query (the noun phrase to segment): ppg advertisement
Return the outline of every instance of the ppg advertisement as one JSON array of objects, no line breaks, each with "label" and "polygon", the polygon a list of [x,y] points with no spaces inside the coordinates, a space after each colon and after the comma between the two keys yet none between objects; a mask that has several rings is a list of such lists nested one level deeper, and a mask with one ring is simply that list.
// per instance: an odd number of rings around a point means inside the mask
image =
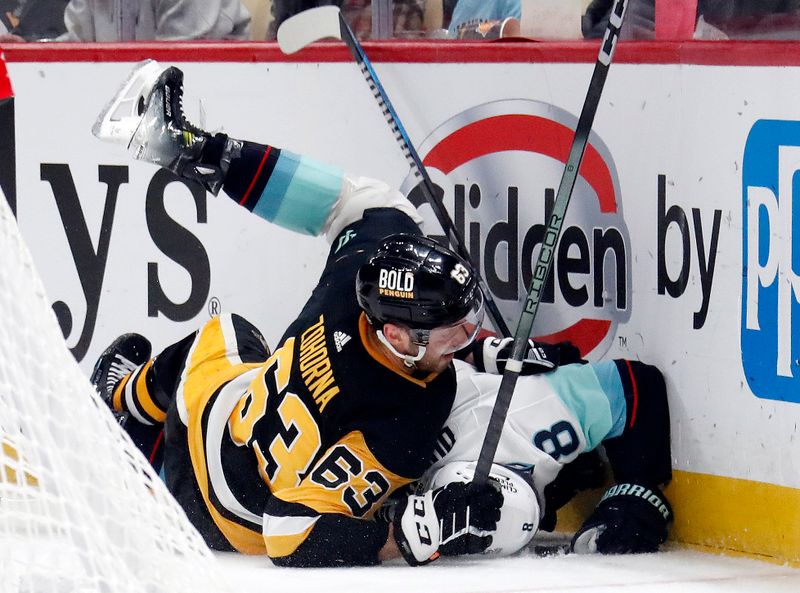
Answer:
[{"label": "ppg advertisement", "polygon": [[756,397],[800,403],[800,276],[796,273],[800,266],[800,206],[793,206],[795,190],[800,191],[800,121],[759,120],[752,127],[745,146],[743,170],[743,209],[742,330],[741,334],[742,358],[748,385]]}]

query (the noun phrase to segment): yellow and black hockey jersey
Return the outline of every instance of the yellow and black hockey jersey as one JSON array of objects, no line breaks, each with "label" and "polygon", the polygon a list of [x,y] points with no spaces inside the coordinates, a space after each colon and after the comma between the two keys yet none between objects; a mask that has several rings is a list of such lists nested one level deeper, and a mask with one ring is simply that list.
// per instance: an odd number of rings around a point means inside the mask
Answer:
[{"label": "yellow and black hockey jersey", "polygon": [[396,370],[372,344],[367,321],[356,302],[354,284],[357,269],[383,237],[396,232],[418,233],[418,227],[400,211],[385,208],[366,211],[364,219],[346,228],[333,244],[318,287],[265,363],[266,349],[253,337],[257,331],[239,316],[215,318],[182,345],[185,358],[174,387],[175,401],[167,417],[166,482],[212,547],[269,555],[276,563],[299,566],[377,563],[377,554],[387,539],[388,527],[371,515],[394,490],[420,477],[431,463],[436,440],[454,401],[456,385],[453,367],[438,375],[414,377]]}]

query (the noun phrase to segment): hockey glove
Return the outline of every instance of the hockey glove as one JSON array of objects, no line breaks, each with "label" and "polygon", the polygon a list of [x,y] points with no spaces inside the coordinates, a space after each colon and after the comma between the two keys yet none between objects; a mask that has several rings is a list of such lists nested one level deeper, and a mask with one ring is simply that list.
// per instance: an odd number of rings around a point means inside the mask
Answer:
[{"label": "hockey glove", "polygon": [[480,485],[469,483],[450,483],[443,487],[417,495],[412,495],[398,504],[395,510],[394,525],[394,538],[405,560],[412,566],[427,564],[442,555],[457,555],[481,553],[491,545],[492,539],[490,533],[496,529],[503,501],[503,494],[491,483]]},{"label": "hockey glove", "polygon": [[[523,362],[521,375],[532,375],[551,371],[560,365],[581,362],[580,354],[577,348],[569,342],[562,342],[553,345],[534,341],[529,339]],[[506,363],[512,355],[514,338],[509,337],[504,338],[486,338],[477,342],[473,348],[472,352],[476,368],[480,371],[496,374],[503,374]]]},{"label": "hockey glove", "polygon": [[671,506],[662,492],[657,487],[648,487],[633,483],[622,483],[612,487],[605,493],[590,517],[585,521],[572,540],[571,547],[573,552],[582,553],[620,554],[652,552],[658,551],[660,545],[666,541],[670,524],[673,518]]}]

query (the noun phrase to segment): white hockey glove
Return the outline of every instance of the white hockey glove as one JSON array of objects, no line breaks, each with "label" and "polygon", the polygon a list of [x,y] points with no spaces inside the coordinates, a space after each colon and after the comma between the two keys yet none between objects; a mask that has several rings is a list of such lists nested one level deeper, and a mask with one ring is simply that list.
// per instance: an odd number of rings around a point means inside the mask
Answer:
[{"label": "white hockey glove", "polygon": [[[581,361],[579,352],[576,347],[567,342],[558,343],[553,345],[534,341],[529,338],[527,349],[523,360],[522,375],[533,375],[551,371],[560,365],[572,363]],[[506,362],[511,358],[514,340],[512,337],[500,338],[487,338],[478,341],[472,351],[476,368],[480,371],[495,374],[503,374]]]},{"label": "white hockey glove", "polygon": [[393,523],[395,540],[405,560],[412,566],[427,564],[442,555],[457,555],[481,553],[491,545],[492,539],[491,532],[495,530],[503,502],[503,494],[491,482],[481,485],[470,483],[451,483],[441,488],[410,496],[396,505]]}]

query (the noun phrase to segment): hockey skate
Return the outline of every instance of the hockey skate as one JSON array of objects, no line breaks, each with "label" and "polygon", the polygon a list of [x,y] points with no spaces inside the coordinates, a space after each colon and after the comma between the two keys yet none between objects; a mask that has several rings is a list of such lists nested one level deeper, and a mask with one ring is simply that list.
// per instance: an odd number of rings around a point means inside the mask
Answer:
[{"label": "hockey skate", "polygon": [[189,122],[184,115],[182,102],[183,94],[183,72],[175,67],[164,66],[153,60],[146,60],[139,64],[101,113],[92,129],[92,133],[101,140],[125,145],[135,159],[150,162],[165,168],[184,178],[197,181],[214,194],[218,193],[223,180],[224,172],[219,162],[201,163],[203,147],[212,136]]},{"label": "hockey skate", "polygon": [[[151,344],[145,337],[134,333],[128,333],[119,337],[100,355],[93,370],[90,381],[106,404],[113,410],[112,400],[115,388],[124,377],[149,360],[151,352]],[[122,423],[127,415],[117,413],[118,420]]]}]

